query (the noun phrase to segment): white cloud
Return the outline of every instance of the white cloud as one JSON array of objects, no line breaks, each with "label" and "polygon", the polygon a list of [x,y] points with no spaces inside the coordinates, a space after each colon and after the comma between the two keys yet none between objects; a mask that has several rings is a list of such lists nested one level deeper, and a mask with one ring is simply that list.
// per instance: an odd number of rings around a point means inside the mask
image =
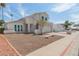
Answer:
[{"label": "white cloud", "polygon": [[5,11],[4,15],[7,17],[11,18],[11,16],[7,13]]},{"label": "white cloud", "polygon": [[71,17],[76,19],[79,18],[79,14],[71,14]]},{"label": "white cloud", "polygon": [[[69,20],[71,22],[79,23],[79,14],[78,13],[76,14],[71,14],[69,15],[69,19],[66,20]],[[64,20],[55,21],[55,23],[64,23],[66,19],[62,19]]]},{"label": "white cloud", "polygon": [[4,15],[10,18],[11,19],[10,13],[11,14],[13,14],[12,9],[11,11],[10,6],[6,6],[6,10],[7,9],[4,13]]},{"label": "white cloud", "polygon": [[66,11],[70,9],[77,4],[66,4],[68,3],[64,4],[65,3],[61,4],[56,4],[55,7],[54,7],[50,10],[56,12],[60,13]]},{"label": "white cloud", "polygon": [[55,21],[56,24],[60,24],[59,23],[61,24],[64,23],[64,19],[63,21]]},{"label": "white cloud", "polygon": [[70,21],[74,22],[79,23],[79,14],[71,14],[70,17]]},{"label": "white cloud", "polygon": [[12,13],[11,8],[10,10],[10,6],[6,6],[7,10],[8,13]]},{"label": "white cloud", "polygon": [[24,17],[25,15],[25,11],[22,6],[22,4],[18,4],[18,10],[21,16]]}]

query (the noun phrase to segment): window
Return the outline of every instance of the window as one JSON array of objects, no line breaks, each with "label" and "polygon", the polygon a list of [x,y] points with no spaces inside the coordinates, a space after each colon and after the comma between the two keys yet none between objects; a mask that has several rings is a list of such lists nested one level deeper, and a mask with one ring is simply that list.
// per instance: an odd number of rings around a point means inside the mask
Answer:
[{"label": "window", "polygon": [[39,24],[37,22],[36,27],[37,30],[39,28]]},{"label": "window", "polygon": [[23,29],[22,25],[14,25],[14,30],[17,31],[22,31],[22,27]]},{"label": "window", "polygon": [[43,15],[42,17],[42,21],[44,19]]},{"label": "window", "polygon": [[45,19],[47,22],[47,17]]},{"label": "window", "polygon": [[22,30],[22,24],[21,26],[21,32]]},{"label": "window", "polygon": [[14,26],[14,30],[17,31],[17,28],[15,24]]},{"label": "window", "polygon": [[18,31],[20,31],[19,28],[20,30],[20,26],[18,24]]}]

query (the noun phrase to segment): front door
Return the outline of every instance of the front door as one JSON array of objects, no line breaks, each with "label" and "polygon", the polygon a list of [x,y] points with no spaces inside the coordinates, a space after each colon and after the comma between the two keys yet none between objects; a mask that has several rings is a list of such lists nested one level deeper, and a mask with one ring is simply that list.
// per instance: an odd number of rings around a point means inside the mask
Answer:
[{"label": "front door", "polygon": [[33,33],[34,31],[34,29],[33,24],[30,24],[30,32]]}]

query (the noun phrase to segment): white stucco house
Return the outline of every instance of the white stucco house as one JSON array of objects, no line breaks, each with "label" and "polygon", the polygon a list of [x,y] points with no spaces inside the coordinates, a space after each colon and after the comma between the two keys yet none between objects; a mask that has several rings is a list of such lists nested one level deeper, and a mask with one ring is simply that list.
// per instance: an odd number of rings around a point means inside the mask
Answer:
[{"label": "white stucco house", "polygon": [[78,30],[79,32],[79,24],[73,24],[70,28],[73,30]]},{"label": "white stucco house", "polygon": [[[48,20],[49,18],[48,14],[45,12],[39,12],[41,13],[36,13],[29,16],[27,16],[21,19],[14,21],[6,22],[4,25],[4,29],[5,27],[4,33],[36,33],[36,32],[40,33],[40,27],[38,23],[37,24],[37,20],[41,20],[40,19],[44,20]],[[52,27],[50,23],[47,24],[47,25],[43,27],[43,31],[41,32],[45,33],[53,31],[52,30],[53,24]]]}]

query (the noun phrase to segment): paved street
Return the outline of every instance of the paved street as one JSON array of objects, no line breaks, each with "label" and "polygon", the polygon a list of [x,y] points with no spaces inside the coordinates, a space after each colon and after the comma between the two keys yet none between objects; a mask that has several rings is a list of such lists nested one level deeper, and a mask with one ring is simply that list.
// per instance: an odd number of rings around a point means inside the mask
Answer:
[{"label": "paved street", "polygon": [[15,51],[7,41],[5,38],[6,37],[3,37],[0,33],[0,56],[18,56],[17,52]]}]

